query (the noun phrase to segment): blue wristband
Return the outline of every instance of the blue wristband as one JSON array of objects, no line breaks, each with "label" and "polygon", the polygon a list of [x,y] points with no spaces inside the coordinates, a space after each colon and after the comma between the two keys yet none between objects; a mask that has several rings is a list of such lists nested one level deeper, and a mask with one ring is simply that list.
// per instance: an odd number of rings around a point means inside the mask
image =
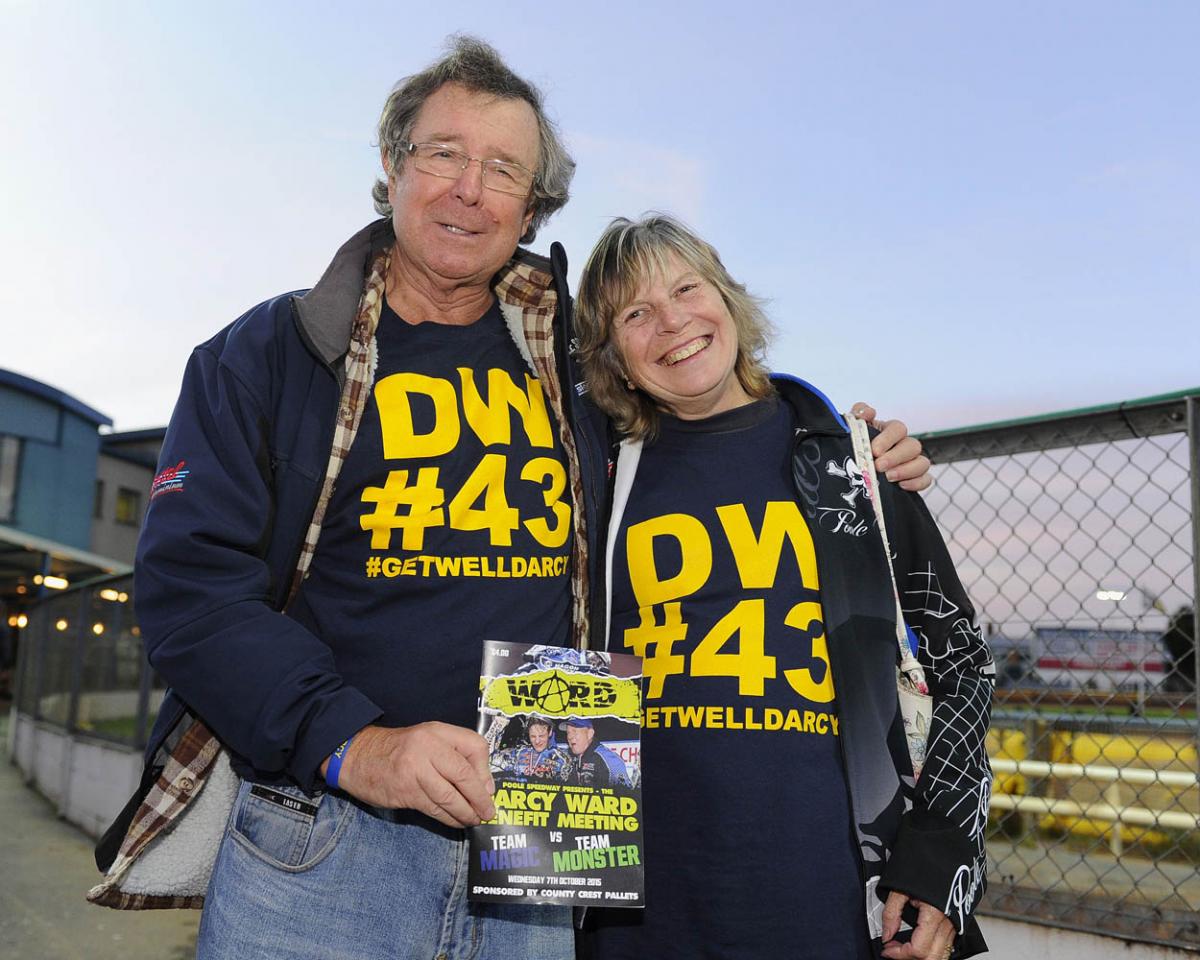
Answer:
[{"label": "blue wristband", "polygon": [[337,789],[343,760],[346,750],[354,738],[353,735],[336,748],[330,756],[325,775],[325,780],[330,789]]}]

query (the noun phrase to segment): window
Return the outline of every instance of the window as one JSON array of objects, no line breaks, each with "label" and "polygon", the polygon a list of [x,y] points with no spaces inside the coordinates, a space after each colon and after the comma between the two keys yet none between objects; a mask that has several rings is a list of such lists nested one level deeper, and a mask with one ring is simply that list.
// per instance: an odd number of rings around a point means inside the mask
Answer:
[{"label": "window", "polygon": [[97,479],[95,485],[93,515],[94,519],[103,519],[103,506],[105,490],[105,484],[103,480]]},{"label": "window", "polygon": [[127,525],[138,526],[140,519],[140,504],[141,496],[139,491],[124,487],[119,487],[117,493],[116,506],[114,518],[117,523]]},{"label": "window", "polygon": [[21,447],[21,440],[12,436],[0,436],[0,523],[8,523],[14,520]]}]

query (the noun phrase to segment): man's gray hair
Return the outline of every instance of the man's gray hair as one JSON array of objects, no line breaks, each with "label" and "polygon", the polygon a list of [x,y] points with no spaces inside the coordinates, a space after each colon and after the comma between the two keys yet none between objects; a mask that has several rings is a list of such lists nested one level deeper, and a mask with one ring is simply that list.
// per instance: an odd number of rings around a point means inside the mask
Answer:
[{"label": "man's gray hair", "polygon": [[[575,164],[559,137],[556,127],[544,111],[542,94],[534,85],[516,75],[489,44],[471,36],[455,35],[449,41],[447,54],[425,70],[401,80],[393,90],[384,106],[379,125],[379,143],[388,166],[402,164],[405,154],[400,144],[409,139],[418,113],[428,98],[446,83],[457,83],[472,91],[510,100],[523,100],[534,110],[539,130],[539,158],[530,204],[533,214],[530,225],[519,241],[530,244],[543,223],[567,202]],[[371,190],[376,211],[382,216],[391,216],[392,209],[387,197],[387,183],[378,179]]]}]

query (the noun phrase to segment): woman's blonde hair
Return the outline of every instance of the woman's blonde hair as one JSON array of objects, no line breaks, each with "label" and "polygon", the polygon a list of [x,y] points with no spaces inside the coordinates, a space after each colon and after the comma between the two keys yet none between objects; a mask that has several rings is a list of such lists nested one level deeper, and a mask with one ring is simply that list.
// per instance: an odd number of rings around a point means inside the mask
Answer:
[{"label": "woman's blonde hair", "polygon": [[614,420],[619,432],[637,439],[651,439],[657,430],[660,405],[643,390],[628,388],[626,368],[613,337],[613,321],[648,279],[664,273],[668,256],[673,254],[718,290],[734,322],[739,348],[734,370],[742,387],[751,398],[762,399],[774,394],[763,359],[773,330],[760,301],[729,275],[715,249],[678,220],[665,214],[650,214],[637,221],[615,218],[602,234],[583,269],[575,310],[576,327],[585,378],[595,403]]}]

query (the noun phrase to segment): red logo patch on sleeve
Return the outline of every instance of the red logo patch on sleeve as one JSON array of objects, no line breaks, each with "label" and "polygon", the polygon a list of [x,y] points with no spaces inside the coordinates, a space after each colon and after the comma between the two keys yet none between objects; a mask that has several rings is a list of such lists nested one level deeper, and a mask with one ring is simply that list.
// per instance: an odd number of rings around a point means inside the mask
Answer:
[{"label": "red logo patch on sleeve", "polygon": [[162,470],[152,481],[150,496],[151,501],[163,494],[175,492],[182,492],[185,480],[190,473],[185,467],[186,461],[181,460],[176,466]]}]

